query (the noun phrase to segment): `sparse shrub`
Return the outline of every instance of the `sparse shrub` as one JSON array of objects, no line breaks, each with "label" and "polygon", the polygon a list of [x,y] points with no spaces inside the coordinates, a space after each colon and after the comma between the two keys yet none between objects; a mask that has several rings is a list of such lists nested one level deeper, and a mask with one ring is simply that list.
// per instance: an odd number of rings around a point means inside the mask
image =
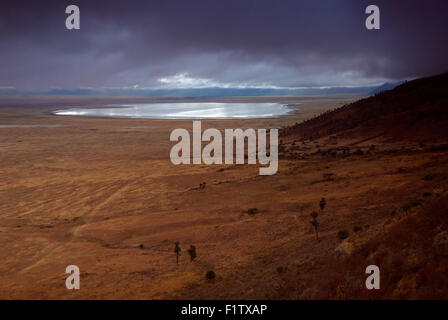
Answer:
[{"label": "sparse shrub", "polygon": [[397,169],[397,173],[402,174],[402,173],[406,173],[406,169],[402,167],[401,167]]},{"label": "sparse shrub", "polygon": [[176,255],[176,262],[178,265],[178,260],[180,255],[181,249],[179,246],[179,242],[175,242],[175,246],[174,251]]},{"label": "sparse shrub", "polygon": [[402,207],[402,209],[406,212],[404,213],[408,213],[408,212],[411,208],[412,207],[408,204],[410,203],[405,203]]},{"label": "sparse shrub", "polygon": [[424,180],[426,181],[433,180],[433,175],[432,174],[428,174],[424,176],[423,179]]},{"label": "sparse shrub", "polygon": [[338,233],[338,237],[340,241],[341,239],[341,241],[349,237],[349,232],[346,230],[340,230]]},{"label": "sparse shrub", "polygon": [[362,231],[362,227],[360,226],[354,226],[353,230],[355,233],[358,232]]},{"label": "sparse shrub", "polygon": [[424,192],[423,195],[423,197],[428,197],[432,195],[432,193],[430,192]]},{"label": "sparse shrub", "polygon": [[205,276],[207,280],[211,280],[215,279],[216,276],[214,271],[210,270],[211,271],[207,271]]},{"label": "sparse shrub", "polygon": [[251,215],[259,213],[259,209],[257,208],[249,208],[246,212]]},{"label": "sparse shrub", "polygon": [[318,227],[319,223],[317,221],[318,213],[314,211],[310,214],[312,218],[312,220],[310,222],[313,226],[315,230],[316,236],[316,240],[318,240]]},{"label": "sparse shrub", "polygon": [[422,201],[419,199],[409,199],[404,205],[403,203],[402,209],[406,212],[404,213],[408,213],[408,211],[414,207],[421,205]]},{"label": "sparse shrub", "polygon": [[322,197],[319,203],[320,209],[323,211],[326,205],[326,199],[323,197]]},{"label": "sparse shrub", "polygon": [[358,155],[361,156],[365,153],[361,150],[359,149],[355,151],[354,154],[354,155]]},{"label": "sparse shrub", "polygon": [[190,248],[188,249],[188,253],[190,256],[190,261],[192,262],[197,257],[196,248],[194,245],[190,245]]},{"label": "sparse shrub", "polygon": [[277,267],[276,271],[278,272],[276,273],[280,273],[279,274],[284,272],[284,267],[283,266],[278,266],[280,267]]},{"label": "sparse shrub", "polygon": [[434,152],[447,151],[448,149],[448,144],[440,144],[442,145],[435,146],[431,146],[429,149],[430,152]]}]

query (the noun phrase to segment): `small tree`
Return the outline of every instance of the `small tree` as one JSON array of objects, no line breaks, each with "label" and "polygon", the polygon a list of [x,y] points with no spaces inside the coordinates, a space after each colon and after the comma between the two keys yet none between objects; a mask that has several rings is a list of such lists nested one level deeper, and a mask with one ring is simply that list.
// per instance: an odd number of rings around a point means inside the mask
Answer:
[{"label": "small tree", "polygon": [[206,274],[206,278],[207,280],[211,280],[215,279],[216,276],[214,271],[210,270],[211,271],[207,271]]},{"label": "small tree", "polygon": [[176,255],[176,262],[178,265],[178,260],[180,255],[181,249],[179,246],[179,242],[175,242],[175,246],[174,251]]},{"label": "small tree", "polygon": [[316,236],[316,240],[318,240],[318,227],[319,223],[317,221],[318,213],[314,211],[311,214],[312,220],[310,222],[313,226],[315,230]]},{"label": "small tree", "polygon": [[191,262],[197,257],[196,248],[194,245],[190,245],[190,248],[188,249],[188,253],[190,256],[190,260]]},{"label": "small tree", "polygon": [[319,204],[321,211],[323,211],[326,205],[326,199],[323,197],[322,197],[319,203]]}]

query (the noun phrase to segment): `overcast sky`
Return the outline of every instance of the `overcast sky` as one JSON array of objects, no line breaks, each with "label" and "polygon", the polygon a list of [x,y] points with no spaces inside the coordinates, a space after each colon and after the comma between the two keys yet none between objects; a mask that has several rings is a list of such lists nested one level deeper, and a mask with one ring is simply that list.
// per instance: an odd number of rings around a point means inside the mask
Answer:
[{"label": "overcast sky", "polygon": [[[1,0],[0,8],[0,88],[12,87],[22,90],[47,90],[51,88],[124,88],[233,87],[294,87],[355,86],[376,84],[391,80],[409,79],[448,71],[448,0],[412,1],[314,0],[310,1],[264,0],[226,0],[138,1],[134,0],[84,1],[73,0],[39,1]],[[380,7],[381,30],[366,30],[364,10],[370,3]],[[81,14],[81,30],[67,30],[65,7],[71,4],[78,4]]]}]

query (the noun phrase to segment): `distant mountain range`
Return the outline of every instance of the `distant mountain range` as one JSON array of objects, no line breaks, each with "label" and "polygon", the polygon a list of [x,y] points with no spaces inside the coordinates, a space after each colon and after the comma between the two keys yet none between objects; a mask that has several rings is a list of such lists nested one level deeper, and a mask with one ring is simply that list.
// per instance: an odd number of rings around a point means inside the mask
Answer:
[{"label": "distant mountain range", "polygon": [[384,91],[391,90],[400,85],[404,83],[406,81],[399,81],[395,82],[387,82],[382,85],[378,87],[377,87],[371,91],[370,90],[370,95],[374,95]]},{"label": "distant mountain range", "polygon": [[191,98],[235,97],[250,96],[289,96],[312,95],[345,94],[360,94],[373,95],[385,90],[390,90],[403,82],[394,82],[392,83],[385,83],[380,86],[342,87],[329,87],[319,88],[315,87],[307,88],[282,89],[272,88],[227,88],[217,87],[201,88],[167,89],[52,89],[48,91],[41,92],[23,91],[11,88],[3,89],[0,88],[0,96],[46,95],[47,96],[59,95],[100,96],[127,96],[150,97]]}]

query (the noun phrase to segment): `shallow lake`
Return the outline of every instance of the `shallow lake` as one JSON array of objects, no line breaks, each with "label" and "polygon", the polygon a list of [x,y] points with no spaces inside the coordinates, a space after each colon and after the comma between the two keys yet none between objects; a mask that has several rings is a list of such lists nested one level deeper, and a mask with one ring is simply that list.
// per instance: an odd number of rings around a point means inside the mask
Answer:
[{"label": "shallow lake", "polygon": [[126,118],[163,119],[218,119],[241,118],[263,118],[274,117],[284,115],[292,111],[287,105],[278,103],[230,103],[206,102],[192,103],[159,103],[137,104],[109,105],[103,108],[73,108],[53,111],[53,114],[59,115],[74,116],[103,117]]}]

